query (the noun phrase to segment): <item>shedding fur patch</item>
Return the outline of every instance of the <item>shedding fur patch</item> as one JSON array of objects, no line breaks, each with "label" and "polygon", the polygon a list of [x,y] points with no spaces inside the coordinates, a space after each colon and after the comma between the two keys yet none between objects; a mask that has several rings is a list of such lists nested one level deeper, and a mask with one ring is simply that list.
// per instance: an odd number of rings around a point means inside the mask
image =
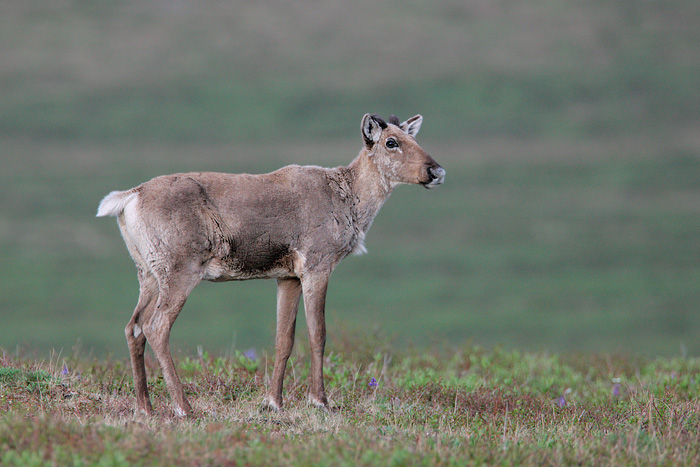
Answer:
[{"label": "shedding fur patch", "polygon": [[357,242],[354,247],[351,253],[355,255],[360,255],[367,254],[367,250],[364,244],[365,238],[365,233],[360,231],[359,233],[358,231],[358,237]]}]

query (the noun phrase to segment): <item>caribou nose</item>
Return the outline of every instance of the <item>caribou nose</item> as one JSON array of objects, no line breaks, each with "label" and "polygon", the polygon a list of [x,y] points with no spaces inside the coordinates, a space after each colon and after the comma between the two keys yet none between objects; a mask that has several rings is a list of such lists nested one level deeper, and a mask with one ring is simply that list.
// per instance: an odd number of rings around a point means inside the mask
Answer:
[{"label": "caribou nose", "polygon": [[425,185],[427,189],[430,188],[443,184],[446,172],[441,166],[437,165],[437,167],[429,167],[427,170],[428,174],[431,179],[429,183]]}]

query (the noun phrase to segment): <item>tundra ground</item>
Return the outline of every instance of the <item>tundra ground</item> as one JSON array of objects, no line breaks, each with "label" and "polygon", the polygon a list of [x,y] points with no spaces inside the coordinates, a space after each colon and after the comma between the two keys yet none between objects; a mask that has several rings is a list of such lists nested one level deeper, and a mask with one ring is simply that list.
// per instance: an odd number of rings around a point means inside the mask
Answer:
[{"label": "tundra ground", "polygon": [[271,369],[271,357],[250,352],[215,358],[202,351],[196,356],[182,356],[176,360],[197,418],[175,419],[158,367],[149,359],[149,382],[157,414],[151,418],[134,413],[130,369],[122,360],[51,356],[45,361],[4,352],[0,374],[0,462],[4,465],[479,465],[487,464],[534,465],[697,465],[700,460],[700,360],[683,358],[650,359],[594,354],[560,355],[465,347],[393,354],[365,343],[351,343],[328,353],[325,370],[328,392],[337,409],[329,414],[306,405],[308,359],[303,348],[294,355],[285,387],[285,410],[277,414],[259,410]]}]

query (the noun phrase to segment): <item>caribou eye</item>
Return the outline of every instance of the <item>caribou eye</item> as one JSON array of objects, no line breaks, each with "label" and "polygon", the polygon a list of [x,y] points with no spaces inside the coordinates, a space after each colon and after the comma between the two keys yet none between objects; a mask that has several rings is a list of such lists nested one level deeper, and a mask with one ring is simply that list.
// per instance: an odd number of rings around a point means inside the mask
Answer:
[{"label": "caribou eye", "polygon": [[388,149],[393,149],[398,147],[399,145],[397,141],[393,138],[388,138],[390,139],[387,139],[385,144]]}]

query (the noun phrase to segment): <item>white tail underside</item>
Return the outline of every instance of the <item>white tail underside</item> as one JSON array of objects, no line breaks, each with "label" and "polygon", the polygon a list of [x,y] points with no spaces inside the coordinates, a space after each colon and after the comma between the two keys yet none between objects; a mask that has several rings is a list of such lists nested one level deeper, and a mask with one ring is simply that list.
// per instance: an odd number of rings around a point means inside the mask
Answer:
[{"label": "white tail underside", "polygon": [[117,216],[123,212],[127,204],[133,200],[139,194],[135,191],[113,191],[104,197],[98,208],[97,217],[113,216]]}]

